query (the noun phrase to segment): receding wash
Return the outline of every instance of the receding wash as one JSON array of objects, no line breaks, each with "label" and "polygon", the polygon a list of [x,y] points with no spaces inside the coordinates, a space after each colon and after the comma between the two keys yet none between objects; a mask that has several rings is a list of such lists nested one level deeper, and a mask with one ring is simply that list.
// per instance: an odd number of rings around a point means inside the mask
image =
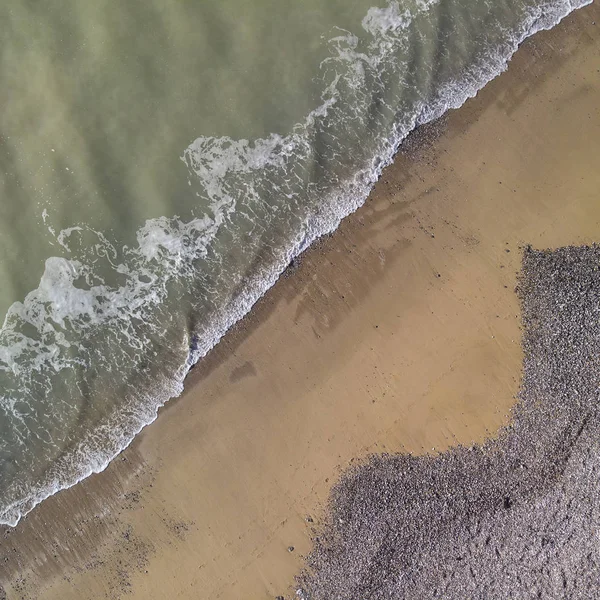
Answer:
[{"label": "receding wash", "polygon": [[78,0],[12,1],[0,5],[0,98],[0,309],[4,315],[0,338],[0,522],[13,525],[44,498],[104,468],[154,418],[160,405],[181,393],[186,374],[274,283],[292,259],[363,203],[376,180],[410,130],[460,105],[503,70],[521,41],[538,30],[550,27],[588,0],[395,0],[373,6],[373,0],[275,0],[166,3],[160,0],[82,2]]}]

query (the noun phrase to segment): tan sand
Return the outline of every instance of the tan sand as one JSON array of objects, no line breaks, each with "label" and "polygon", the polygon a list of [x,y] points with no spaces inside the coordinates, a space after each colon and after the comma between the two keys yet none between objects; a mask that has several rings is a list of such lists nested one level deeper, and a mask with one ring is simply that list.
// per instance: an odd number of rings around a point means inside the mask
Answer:
[{"label": "tan sand", "polygon": [[337,233],[306,253],[296,272],[281,280],[254,310],[192,373],[184,396],[170,403],[129,449],[104,472],[44,502],[14,530],[5,529],[0,545],[0,578],[8,597],[74,600],[117,598],[126,590],[132,599],[182,598],[265,599],[287,594],[311,544],[312,518],[317,525],[331,485],[348,461],[374,451],[436,452],[454,444],[481,441],[506,421],[520,381],[521,361],[518,303],[513,289],[523,243],[543,248],[600,241],[600,7],[593,5],[570,16],[561,25],[526,42],[505,73],[437,127],[425,129],[386,172],[366,205],[343,223]]}]

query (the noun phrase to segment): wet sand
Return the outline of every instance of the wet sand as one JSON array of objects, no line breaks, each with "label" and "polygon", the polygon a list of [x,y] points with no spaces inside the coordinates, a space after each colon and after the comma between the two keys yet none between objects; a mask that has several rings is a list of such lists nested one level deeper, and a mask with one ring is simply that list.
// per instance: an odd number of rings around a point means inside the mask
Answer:
[{"label": "wet sand", "polygon": [[44,502],[14,529],[0,530],[0,580],[7,597],[73,600],[120,597],[125,592],[131,598],[270,598],[289,594],[321,519],[330,488],[353,460],[381,450],[434,454],[455,445],[481,442],[506,424],[520,384],[522,360],[519,304],[514,290],[524,244],[545,248],[597,242],[600,235],[600,168],[600,10],[594,4],[568,17],[562,24],[527,41],[510,63],[509,70],[487,86],[477,97],[435,125],[421,129],[384,175],[366,204],[302,259],[191,374],[185,394],[164,408],[158,418],[106,471]]}]

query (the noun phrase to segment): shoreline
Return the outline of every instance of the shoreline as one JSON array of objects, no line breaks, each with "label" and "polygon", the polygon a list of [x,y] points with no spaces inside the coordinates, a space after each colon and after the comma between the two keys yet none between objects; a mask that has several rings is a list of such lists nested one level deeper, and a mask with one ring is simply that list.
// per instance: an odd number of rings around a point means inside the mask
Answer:
[{"label": "shoreline", "polygon": [[[87,460],[75,460],[69,465],[72,454],[63,454],[49,471],[62,471],[61,478],[51,475],[40,488],[23,503],[17,501],[2,513],[2,524],[15,526],[20,519],[49,497],[76,485],[91,475],[101,472],[133,442],[143,429],[153,423],[164,406],[183,392],[188,371],[196,365],[188,366],[199,353],[210,353],[231,328],[248,315],[254,306],[276,283],[286,269],[280,271],[283,261],[261,280],[257,280],[230,303],[228,310],[219,315],[210,326],[212,334],[205,339],[192,332],[190,350],[187,361],[174,371],[178,374],[187,373],[180,378],[177,374],[165,387],[157,386],[150,395],[155,399],[147,406],[139,405],[146,419],[136,419],[130,423],[125,415],[135,411],[127,410],[121,416],[127,424],[115,418],[105,430],[119,432],[104,449],[90,450],[95,434],[81,440],[75,455],[86,456]],[[421,109],[421,113],[429,116],[417,118],[416,129],[440,119],[451,110],[459,108],[507,68],[514,53],[524,41],[537,33],[553,28],[568,15],[561,12],[566,7],[553,5],[534,21],[531,16],[523,21],[522,25],[528,24],[505,45],[504,51],[510,50],[511,54],[500,59],[492,51],[485,60],[471,66],[471,77],[466,77],[463,85],[452,84],[448,87],[450,98],[443,101],[439,98]],[[357,172],[354,183],[345,182],[340,189],[346,189],[347,202],[323,201],[322,210],[314,215],[314,221],[302,243],[287,255],[293,256],[290,265],[313,244],[323,237],[333,234],[341,222],[366,202],[371,192],[366,193],[364,188],[372,190],[385,167],[392,163],[398,148],[406,139],[399,143],[397,134],[384,141],[381,152],[373,161],[371,168],[365,168]],[[569,5],[570,12],[580,9],[594,0],[578,0],[577,6]],[[327,103],[311,111],[309,116],[320,112]],[[194,153],[194,141],[183,154]],[[486,71],[485,82],[478,75]],[[194,160],[186,159],[189,168]]]},{"label": "shoreline", "polygon": [[[186,550],[203,566],[195,577],[197,594],[234,596],[244,589],[284,593],[301,561],[297,556],[310,548],[310,528],[305,519],[322,505],[339,465],[383,446],[420,452],[447,447],[463,439],[481,440],[505,422],[520,374],[520,341],[512,291],[519,243],[558,245],[590,240],[598,221],[591,195],[573,207],[575,217],[555,199],[544,205],[532,188],[522,192],[527,202],[518,215],[459,195],[476,191],[497,194],[498,181],[529,184],[508,150],[519,148],[511,114],[521,115],[531,96],[541,96],[547,118],[552,101],[535,87],[557,83],[547,71],[563,69],[563,81],[571,55],[552,48],[555,42],[590,51],[581,39],[574,40],[580,26],[599,17],[594,4],[572,14],[556,28],[525,41],[506,72],[487,85],[479,96],[446,117],[436,144],[415,149],[416,158],[402,152],[386,170],[367,204],[343,222],[337,231],[306,252],[292,277],[283,278],[188,376],[185,393],[160,410],[161,419],[143,433],[107,470],[44,502],[12,532],[4,533],[0,556],[9,557],[0,580],[11,591],[16,571],[25,573],[24,588],[49,583],[44,598],[76,598],[63,576],[87,582],[90,597],[101,597],[115,572],[128,572],[111,594],[131,588],[135,598],[172,584],[160,580],[174,559],[191,566]],[[513,140],[507,150],[499,141],[500,167],[451,160],[452,147],[474,159],[473,143],[485,141],[491,127],[493,134]],[[484,237],[495,234],[484,221],[487,216],[515,222],[506,247],[490,244]],[[587,82],[572,99],[566,92],[572,81],[559,85],[561,97],[589,108],[589,95],[598,89]],[[491,370],[493,382],[477,381],[461,401],[463,375],[472,376],[481,368]],[[229,587],[220,569],[233,560],[241,577]],[[252,500],[248,517],[238,515],[241,505],[235,498],[246,490]],[[461,353],[436,348],[440,340],[462,339]],[[492,388],[498,405],[477,406],[477,397]],[[576,145],[564,126],[570,111],[563,105],[561,136]],[[502,317],[490,316],[478,297],[483,295]],[[489,118],[494,109],[503,119],[508,135]],[[437,325],[420,309],[424,300],[438,317]],[[50,552],[51,539],[63,539],[67,549]],[[438,381],[429,374],[436,364],[446,365]],[[409,397],[428,399],[425,408],[410,404]],[[276,398],[294,396],[299,407],[287,400],[281,408]],[[463,259],[475,269],[476,276],[461,269]],[[537,114],[538,129],[545,137],[544,118]],[[255,445],[256,438],[270,446],[269,452]],[[475,324],[467,305],[477,305]],[[291,470],[283,464],[293,458],[298,466]],[[535,163],[525,148],[520,158]],[[498,352],[507,365],[494,365]],[[75,540],[69,539],[69,528],[79,531]],[[550,154],[557,166],[563,154]],[[127,555],[127,569],[116,566]],[[556,53],[544,62],[541,52]],[[568,155],[566,167],[577,172]],[[483,336],[493,331],[495,344]],[[548,157],[542,143],[536,150]],[[233,481],[220,472],[223,465]],[[238,530],[245,541],[235,542]],[[295,502],[279,498],[291,494]],[[306,444],[303,429],[311,432]],[[143,515],[154,515],[149,525]],[[557,222],[568,223],[558,232]],[[466,175],[454,175],[460,166]],[[203,498],[198,506],[191,496]]]}]

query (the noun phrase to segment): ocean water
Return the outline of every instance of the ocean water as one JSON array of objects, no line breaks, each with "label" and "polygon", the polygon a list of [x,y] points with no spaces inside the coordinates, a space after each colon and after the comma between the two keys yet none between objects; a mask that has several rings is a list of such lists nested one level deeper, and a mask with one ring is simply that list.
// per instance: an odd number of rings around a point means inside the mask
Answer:
[{"label": "ocean water", "polygon": [[14,525],[41,500],[103,468],[152,420],[163,403],[181,393],[186,373],[267,290],[295,256],[360,206],[409,131],[460,105],[503,70],[522,39],[552,25],[588,0],[379,0],[269,0],[172,3],[156,0],[82,2],[78,0],[13,0],[0,6],[0,307],[4,317],[0,336],[0,523]]}]

